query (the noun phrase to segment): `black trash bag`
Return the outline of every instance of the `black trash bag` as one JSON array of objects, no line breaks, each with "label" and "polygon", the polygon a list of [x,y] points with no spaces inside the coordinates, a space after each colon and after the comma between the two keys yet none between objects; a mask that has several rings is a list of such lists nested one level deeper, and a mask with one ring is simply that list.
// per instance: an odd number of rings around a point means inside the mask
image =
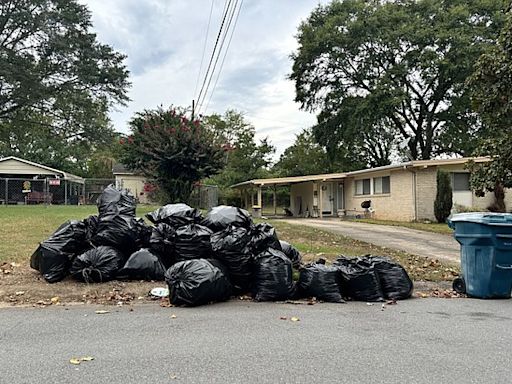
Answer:
[{"label": "black trash bag", "polygon": [[165,223],[161,223],[152,228],[152,232],[150,238],[149,245],[149,249],[154,253],[158,255],[166,267],[169,268],[175,261],[175,249],[176,233],[175,229],[171,226]]},{"label": "black trash bag", "polygon": [[291,260],[293,268],[294,268],[298,269],[300,266],[302,258],[300,253],[294,246],[289,243],[285,241],[280,240],[279,242],[283,253]]},{"label": "black trash bag", "polygon": [[169,288],[169,300],[171,304],[175,305],[196,306],[211,303],[209,302],[227,301],[230,297],[233,290],[225,269],[218,260],[210,259],[196,259],[178,262],[166,271],[165,278]]},{"label": "black trash bag", "polygon": [[275,230],[270,224],[266,223],[260,223],[253,227],[251,234],[252,237],[251,242],[251,247],[254,254],[259,254],[266,251],[267,249],[272,248],[277,250],[282,251],[280,243]]},{"label": "black trash bag", "polygon": [[83,220],[83,222],[86,227],[86,237],[87,241],[91,241],[95,234],[96,234],[98,227],[98,223],[99,219],[97,215],[91,215]]},{"label": "black trash bag", "polygon": [[341,284],[341,273],[338,267],[327,265],[323,263],[311,263],[301,268],[300,273],[299,280],[297,284],[298,297],[315,297],[319,300],[329,302],[344,303],[340,290]]},{"label": "black trash bag", "polygon": [[373,265],[373,266],[377,272],[380,282],[382,290],[386,299],[399,300],[410,298],[413,291],[413,283],[406,271],[400,264],[386,257],[380,256],[372,256],[368,255],[361,258],[361,262],[367,265]]},{"label": "black trash bag", "polygon": [[110,212],[116,212],[134,217],[136,210],[136,201],[134,196],[126,189],[117,189],[112,184],[107,187],[104,190],[97,200],[97,205],[100,216]]},{"label": "black trash bag", "polygon": [[230,226],[223,230],[211,235],[211,241],[212,251],[215,257],[221,261],[228,271],[230,279],[235,290],[241,293],[249,290],[252,282],[253,263],[253,254],[248,246],[251,240],[250,231],[246,228]]},{"label": "black trash bag", "polygon": [[178,261],[211,257],[212,255],[210,239],[212,232],[209,228],[198,224],[191,224],[180,227],[176,230],[175,251],[176,259]]},{"label": "black trash bag", "polygon": [[143,218],[136,218],[134,221],[135,230],[136,234],[136,238],[135,247],[138,249],[144,248],[148,248],[150,243],[150,239],[152,234],[152,227],[146,224]]},{"label": "black trash bag", "polygon": [[118,271],[122,267],[124,262],[124,258],[123,254],[113,247],[105,246],[99,246],[88,251],[76,257],[73,261],[70,270],[71,276],[77,280],[89,283],[96,282],[105,282],[115,279]]},{"label": "black trash bag", "polygon": [[249,212],[240,208],[232,206],[220,205],[221,206],[214,207],[209,210],[201,224],[208,227],[214,232],[220,231],[230,226],[249,228],[253,225]]},{"label": "black trash bag", "polygon": [[382,291],[378,275],[373,265],[364,265],[357,260],[344,257],[340,257],[332,264],[340,270],[342,278],[341,290],[343,294],[357,301],[365,301],[369,302],[380,301],[384,301],[384,295]]},{"label": "black trash bag", "polygon": [[47,282],[51,283],[59,281],[66,277],[70,265],[70,261],[74,255],[79,254],[91,247],[87,239],[87,229],[85,224],[81,221],[72,220],[64,223],[47,239],[41,243],[35,252],[31,255],[30,266],[34,269],[39,270]]},{"label": "black trash bag", "polygon": [[271,247],[257,256],[255,260],[255,268],[253,278],[253,297],[258,301],[273,301],[286,300],[292,297],[295,292],[295,288],[292,275],[292,268],[291,261],[280,251],[272,248]]},{"label": "black trash bag", "polygon": [[148,249],[141,249],[141,250],[134,252],[128,259],[123,268],[118,271],[117,276],[118,279],[127,280],[144,280],[149,281],[153,280],[158,281],[163,281],[166,269],[158,256],[154,254]]},{"label": "black trash bag", "polygon": [[99,245],[110,246],[122,251],[125,255],[129,255],[138,250],[140,230],[141,226],[140,221],[131,216],[121,214],[117,212],[110,212],[102,215],[99,218],[98,230],[92,240],[95,245]]},{"label": "black trash bag", "polygon": [[202,219],[200,211],[183,203],[176,204],[170,204],[163,206],[156,210],[145,215],[153,224],[166,223],[176,228],[182,226],[194,223],[199,223]]}]

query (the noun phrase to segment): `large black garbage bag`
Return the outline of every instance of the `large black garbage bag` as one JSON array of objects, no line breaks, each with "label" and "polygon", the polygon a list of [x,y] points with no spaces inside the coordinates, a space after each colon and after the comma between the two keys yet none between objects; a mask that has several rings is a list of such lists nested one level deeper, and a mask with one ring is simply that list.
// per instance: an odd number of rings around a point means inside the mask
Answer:
[{"label": "large black garbage bag", "polygon": [[52,283],[62,280],[68,273],[71,258],[75,255],[81,253],[90,248],[90,244],[87,240],[87,229],[85,224],[81,221],[72,220],[64,223],[47,239],[41,243],[35,252],[31,255],[30,266],[34,269],[39,270],[47,282]]},{"label": "large black garbage bag", "polygon": [[253,297],[258,301],[272,301],[285,300],[292,297],[295,292],[295,288],[292,275],[292,267],[291,262],[281,251],[271,248],[256,256],[255,263],[255,268],[253,278]]},{"label": "large black garbage bag", "polygon": [[384,295],[386,299],[402,300],[411,297],[413,290],[413,283],[406,271],[400,264],[386,257],[380,256],[372,256],[368,255],[361,258],[359,263],[364,263],[367,265],[373,265],[373,266],[377,272]]},{"label": "large black garbage bag", "polygon": [[371,302],[374,301],[384,301],[384,295],[382,291],[378,275],[373,265],[363,265],[362,263],[358,263],[357,259],[351,259],[344,257],[340,257],[332,264],[338,267],[341,273],[342,279],[341,289],[343,293],[354,300]]},{"label": "large black garbage bag", "polygon": [[196,306],[206,304],[212,302],[224,301],[230,298],[232,291],[232,287],[226,272],[220,261],[211,259],[196,259],[178,262],[166,271],[165,275],[165,279],[169,287],[169,299],[171,304],[176,305]]},{"label": "large black garbage bag", "polygon": [[169,268],[175,261],[175,249],[176,233],[175,229],[171,226],[165,223],[161,223],[152,228],[152,232],[150,237],[149,246],[150,250],[154,253],[158,255],[166,267]]},{"label": "large black garbage bag", "polygon": [[176,260],[179,261],[194,259],[211,257],[212,254],[211,249],[210,238],[212,231],[206,227],[198,224],[190,224],[185,226],[179,227],[176,231],[175,250]]},{"label": "large black garbage bag", "polygon": [[202,219],[200,211],[183,203],[179,203],[177,204],[168,204],[150,213],[146,214],[146,216],[153,224],[165,223],[170,225],[175,228],[189,224],[195,223],[199,223]]},{"label": "large black garbage bag", "polygon": [[143,218],[136,218],[133,223],[135,228],[136,237],[135,246],[137,249],[144,248],[148,248],[150,243],[150,239],[152,234],[152,227],[146,224]]},{"label": "large black garbage bag", "polygon": [[118,270],[123,266],[124,260],[124,255],[115,248],[104,246],[103,245],[96,248],[93,248],[75,257],[69,271],[74,279],[88,283],[101,283],[115,279]]},{"label": "large black garbage bag", "polygon": [[127,255],[129,255],[138,249],[141,222],[131,216],[121,214],[118,212],[109,212],[100,216],[97,232],[91,241],[96,245],[101,245],[110,246],[118,249]]},{"label": "large black garbage bag", "polygon": [[154,254],[148,249],[141,249],[141,250],[134,252],[128,259],[123,268],[118,271],[117,276],[118,279],[129,280],[144,280],[151,281],[149,280],[164,281],[165,268],[158,256]]},{"label": "large black garbage bag", "polygon": [[252,236],[251,242],[251,246],[254,254],[258,254],[263,252],[270,248],[272,248],[281,251],[281,245],[278,238],[275,230],[270,224],[266,223],[258,223],[252,230],[251,236]]},{"label": "large black garbage bag", "polygon": [[285,241],[280,240],[279,242],[283,253],[291,260],[293,268],[299,269],[302,258],[300,253],[294,246],[289,243]]},{"label": "large black garbage bag", "polygon": [[322,263],[313,263],[305,266],[300,270],[299,280],[297,284],[297,289],[299,297],[315,297],[319,300],[330,302],[344,303],[341,292],[340,293],[341,281],[341,274],[338,267],[326,265]]},{"label": "large black garbage bag", "polygon": [[247,228],[251,227],[253,224],[252,220],[248,211],[237,207],[222,205],[220,206],[214,207],[209,210],[201,224],[208,227],[214,232],[220,231],[230,226],[242,227]]},{"label": "large black garbage bag", "polygon": [[252,270],[253,254],[248,246],[251,239],[250,231],[246,228],[230,226],[221,231],[211,235],[211,245],[214,256],[221,261],[226,267],[228,271],[230,279],[236,291],[241,292],[249,291],[252,281]]},{"label": "large black garbage bag", "polygon": [[70,270],[71,276],[77,280],[89,283],[96,282],[105,282],[114,279],[119,269],[123,266],[124,258],[123,254],[114,248],[106,246],[99,246],[88,251],[76,257],[73,261]]},{"label": "large black garbage bag", "polygon": [[98,227],[98,222],[99,220],[98,215],[91,215],[83,220],[83,222],[86,228],[86,237],[87,241],[91,241],[95,234],[96,234]]},{"label": "large black garbage bag", "polygon": [[109,185],[102,193],[99,197],[97,201],[97,205],[100,216],[109,212],[116,212],[134,217],[136,210],[136,202],[135,198],[128,190],[124,189],[118,189],[113,186],[115,185]]}]

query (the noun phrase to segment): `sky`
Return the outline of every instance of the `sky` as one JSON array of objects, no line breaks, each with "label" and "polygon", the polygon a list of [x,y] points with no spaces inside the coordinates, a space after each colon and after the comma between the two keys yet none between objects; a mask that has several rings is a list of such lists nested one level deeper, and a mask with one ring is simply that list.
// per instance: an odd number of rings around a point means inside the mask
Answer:
[{"label": "sky", "polygon": [[[100,42],[113,46],[115,50],[127,55],[126,63],[131,73],[130,79],[133,84],[128,94],[132,101],[125,107],[119,107],[110,114],[116,131],[128,132],[128,122],[134,113],[162,105],[190,106],[193,99],[197,97],[221,22],[225,0],[82,0],[92,13],[93,28]],[[314,124],[316,120],[315,115],[300,110],[300,105],[294,102],[294,83],[286,78],[291,73],[292,61],[289,56],[298,48],[295,36],[298,27],[321,2],[326,4],[327,0],[244,0],[228,52],[213,94],[208,93],[200,113],[223,113],[229,109],[235,109],[245,114],[247,120],[256,128],[256,139],[267,137],[276,148],[275,160],[290,145],[301,130]],[[206,38],[206,47],[201,76],[196,90]],[[210,85],[211,90],[215,82],[215,76]],[[208,35],[207,30],[209,18],[210,24]],[[221,55],[217,69],[223,59]]]}]

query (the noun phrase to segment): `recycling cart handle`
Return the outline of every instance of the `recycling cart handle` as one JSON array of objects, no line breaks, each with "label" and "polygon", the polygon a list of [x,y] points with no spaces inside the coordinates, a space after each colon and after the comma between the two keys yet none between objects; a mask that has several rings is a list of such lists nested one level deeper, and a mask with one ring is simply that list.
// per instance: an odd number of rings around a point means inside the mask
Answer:
[{"label": "recycling cart handle", "polygon": [[512,270],[512,265],[504,265],[498,264],[497,263],[496,268],[506,270]]}]

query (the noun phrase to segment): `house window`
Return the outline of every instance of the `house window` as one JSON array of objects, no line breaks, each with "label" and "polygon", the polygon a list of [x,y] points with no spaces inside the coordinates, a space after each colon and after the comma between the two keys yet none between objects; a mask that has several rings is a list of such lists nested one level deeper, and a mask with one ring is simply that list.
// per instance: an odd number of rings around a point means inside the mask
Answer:
[{"label": "house window", "polygon": [[370,193],[370,179],[362,179],[360,180],[356,180],[355,183],[355,195],[369,195]]},{"label": "house window", "polygon": [[470,174],[466,172],[463,173],[461,172],[457,173],[452,173],[452,181],[453,191],[470,191]]},{"label": "house window", "polygon": [[391,177],[388,176],[384,177],[377,177],[373,179],[374,181],[374,194],[389,194],[390,192],[390,178]]}]

